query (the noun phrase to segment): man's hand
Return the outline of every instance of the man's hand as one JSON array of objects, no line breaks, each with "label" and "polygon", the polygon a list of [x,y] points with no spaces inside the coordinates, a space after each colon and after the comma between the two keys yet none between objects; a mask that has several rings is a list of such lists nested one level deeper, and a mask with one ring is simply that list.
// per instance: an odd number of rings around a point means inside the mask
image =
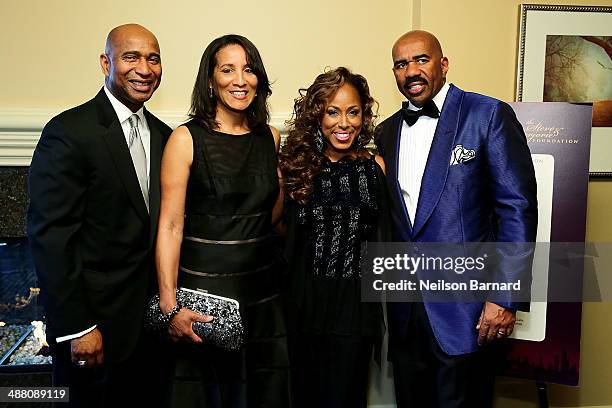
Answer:
[{"label": "man's hand", "polygon": [[98,328],[93,329],[93,330],[78,338],[71,340],[71,360],[75,363],[81,361],[85,361],[85,367],[91,367],[103,364],[104,360],[103,349],[102,336]]},{"label": "man's hand", "polygon": [[495,339],[505,338],[512,334],[516,319],[514,311],[490,302],[485,302],[485,304],[482,311],[476,328],[479,332],[478,337],[478,344],[482,346],[487,344]]},{"label": "man's hand", "polygon": [[170,322],[168,329],[168,332],[174,342],[181,340],[196,343],[201,343],[204,341],[198,336],[197,336],[193,330],[192,325],[195,322],[209,322],[213,320],[213,316],[204,315],[194,312],[186,308],[182,308]]}]

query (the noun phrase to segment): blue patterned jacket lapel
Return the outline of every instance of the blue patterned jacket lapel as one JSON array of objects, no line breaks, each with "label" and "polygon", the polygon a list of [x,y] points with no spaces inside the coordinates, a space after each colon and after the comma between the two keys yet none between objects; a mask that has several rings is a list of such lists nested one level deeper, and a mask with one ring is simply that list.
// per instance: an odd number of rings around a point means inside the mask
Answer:
[{"label": "blue patterned jacket lapel", "polygon": [[450,163],[451,154],[456,134],[458,129],[458,125],[464,92],[453,85],[451,85],[446,97],[436,129],[423,176],[421,186],[415,219],[412,230],[412,237],[415,239],[430,217],[440,198],[445,185]]}]

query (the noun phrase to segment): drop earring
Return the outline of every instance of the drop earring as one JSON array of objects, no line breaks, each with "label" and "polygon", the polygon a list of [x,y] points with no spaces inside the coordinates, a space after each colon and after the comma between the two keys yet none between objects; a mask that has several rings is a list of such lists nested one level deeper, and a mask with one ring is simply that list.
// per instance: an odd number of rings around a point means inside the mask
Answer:
[{"label": "drop earring", "polygon": [[320,128],[317,131],[314,142],[315,142],[315,148],[318,152],[322,154],[324,150],[325,146],[325,141],[324,137]]},{"label": "drop earring", "polygon": [[358,149],[361,145],[364,138],[364,135],[362,130],[357,137],[355,141],[357,147]]}]

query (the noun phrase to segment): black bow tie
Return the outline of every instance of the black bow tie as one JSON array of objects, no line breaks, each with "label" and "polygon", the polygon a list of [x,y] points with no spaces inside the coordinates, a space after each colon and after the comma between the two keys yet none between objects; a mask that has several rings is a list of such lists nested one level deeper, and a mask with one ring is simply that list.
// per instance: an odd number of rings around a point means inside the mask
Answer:
[{"label": "black bow tie", "polygon": [[424,104],[423,108],[419,110],[410,110],[408,101],[402,104],[402,109],[401,111],[404,121],[410,126],[414,125],[417,121],[419,117],[424,116],[428,116],[434,118],[438,118],[440,115],[439,111],[433,100],[431,100]]}]

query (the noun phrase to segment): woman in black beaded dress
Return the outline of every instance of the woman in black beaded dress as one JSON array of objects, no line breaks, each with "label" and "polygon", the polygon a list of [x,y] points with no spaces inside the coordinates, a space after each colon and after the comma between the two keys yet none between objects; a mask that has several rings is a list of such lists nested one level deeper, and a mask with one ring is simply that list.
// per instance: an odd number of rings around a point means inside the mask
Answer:
[{"label": "woman in black beaded dress", "polygon": [[[227,35],[214,40],[204,51],[193,92],[190,114],[191,120],[173,132],[164,151],[161,174],[161,207],[156,252],[161,311],[170,318],[169,334],[177,343],[172,348],[173,366],[169,405],[179,407],[289,407],[289,385],[286,334],[279,295],[280,279],[271,239],[272,226],[280,199],[276,158],[280,137],[276,129],[268,125],[267,99],[272,92],[259,52],[248,39],[237,35]],[[240,351],[230,352],[205,343],[192,331],[192,323],[212,319],[177,305],[175,292],[178,286],[236,299],[239,303],[246,334],[246,343]]]},{"label": "woman in black beaded dress", "polygon": [[286,254],[289,265],[289,280],[287,302],[287,319],[294,405],[306,407],[365,407],[367,403],[368,370],[375,346],[380,344],[383,331],[383,317],[380,303],[361,303],[361,244],[366,241],[385,240],[388,226],[383,160],[365,150],[372,137],[375,102],[371,96],[365,78],[342,67],[320,74],[310,87],[300,91],[301,96],[296,100],[288,138],[279,157],[285,196],[285,223],[287,231]]}]

